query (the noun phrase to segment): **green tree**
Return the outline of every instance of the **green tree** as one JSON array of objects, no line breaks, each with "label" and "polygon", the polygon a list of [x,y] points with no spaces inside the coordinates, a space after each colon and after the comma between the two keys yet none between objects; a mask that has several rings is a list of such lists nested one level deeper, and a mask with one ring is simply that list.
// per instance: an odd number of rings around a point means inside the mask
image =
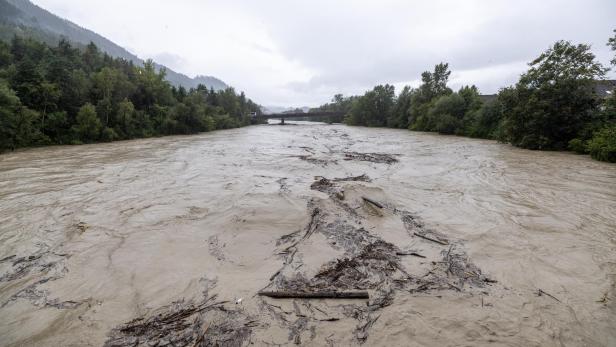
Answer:
[{"label": "green tree", "polygon": [[11,62],[13,59],[10,49],[9,45],[2,41],[0,41],[0,69],[7,67]]},{"label": "green tree", "polygon": [[229,115],[237,117],[241,116],[240,110],[240,106],[237,97],[233,88],[230,87],[225,89],[218,92],[218,97],[217,99],[219,104],[223,109],[225,114],[229,114]]},{"label": "green tree", "polygon": [[611,62],[612,65],[616,65],[616,29],[614,29],[614,36],[608,39],[608,41],[607,45],[611,48],[611,50],[615,52],[615,55]]},{"label": "green tree", "polygon": [[460,89],[458,93],[464,100],[464,113],[463,117],[461,121],[461,126],[456,130],[456,134],[468,136],[472,131],[476,117],[483,104],[479,96],[479,91],[476,86],[472,85],[473,86],[465,86]]},{"label": "green tree", "polygon": [[103,66],[104,63],[102,57],[98,48],[92,41],[86,47],[83,53],[83,60],[84,64],[89,72],[94,72],[100,70]]},{"label": "green tree", "polygon": [[502,90],[499,97],[503,103],[504,126],[507,140],[516,146],[532,149],[565,149],[570,140],[576,137],[585,124],[589,122],[597,108],[597,100],[594,94],[593,81],[604,76],[606,70],[597,62],[588,45],[574,45],[566,41],[558,41],[531,63],[528,71],[522,75],[515,87]]},{"label": "green tree", "polygon": [[395,104],[394,108],[390,117],[387,122],[387,126],[389,127],[406,129],[409,125],[409,119],[412,100],[413,95],[414,91],[411,87],[405,86],[397,98]]},{"label": "green tree", "polygon": [[136,81],[135,79],[136,88],[132,101],[137,109],[148,111],[156,104],[163,105],[169,105],[173,104],[174,98],[169,84],[165,79],[166,72],[162,68],[157,74],[153,61],[149,60],[145,62],[143,67],[136,68]]},{"label": "green tree", "polygon": [[61,96],[61,93],[57,85],[47,82],[42,82],[39,89],[42,106],[41,115],[41,132],[45,135],[45,118],[48,111],[54,112],[57,106],[56,104]]},{"label": "green tree", "polygon": [[0,80],[0,150],[13,149],[16,147],[15,140],[15,136],[17,131],[18,119],[18,113],[21,107],[21,103],[14,91],[9,88],[5,81]]},{"label": "green tree", "polygon": [[616,162],[616,124],[611,124],[606,126],[595,134],[588,144],[588,150],[593,158],[602,161],[612,162]]},{"label": "green tree", "polygon": [[119,127],[125,138],[129,138],[133,136],[134,132],[132,127],[135,110],[134,105],[128,99],[124,99],[123,101],[119,103],[118,108],[117,115],[117,119]]},{"label": "green tree", "polygon": [[362,125],[374,127],[386,126],[388,118],[390,118],[395,104],[395,91],[394,86],[387,84],[385,85],[378,85],[372,90],[367,92],[361,97],[356,100],[353,105],[346,120],[347,124],[358,125]]},{"label": "green tree", "polygon": [[22,105],[15,92],[9,88],[5,81],[0,80],[0,150],[12,149],[36,143],[40,135],[35,125],[38,115],[35,111],[29,109]]},{"label": "green tree", "polygon": [[442,96],[435,101],[434,106],[429,110],[428,119],[427,130],[447,134],[455,134],[462,126],[462,120],[466,111],[466,101],[461,95],[457,93]]},{"label": "green tree", "polygon": [[498,139],[499,135],[498,131],[502,120],[502,105],[499,99],[484,103],[479,110],[473,112],[467,113],[471,123],[466,135],[473,137],[491,139]]},{"label": "green tree", "polygon": [[452,93],[451,89],[447,85],[448,80],[451,73],[448,63],[440,63],[435,66],[434,72],[426,71],[422,73],[422,83],[418,89],[413,95],[411,102],[411,107],[409,111],[409,128],[413,130],[430,130],[431,126],[428,116],[429,111],[432,105],[432,102],[442,96],[448,95]]},{"label": "green tree", "polygon": [[69,120],[66,111],[56,111],[48,114],[46,123],[45,128],[45,134],[53,143],[62,144],[70,143],[71,138]]},{"label": "green tree", "polygon": [[87,103],[81,107],[77,115],[76,119],[76,123],[73,128],[79,139],[83,142],[91,142],[95,141],[99,139],[100,133],[102,126],[101,122],[97,116],[95,107],[91,103]]}]

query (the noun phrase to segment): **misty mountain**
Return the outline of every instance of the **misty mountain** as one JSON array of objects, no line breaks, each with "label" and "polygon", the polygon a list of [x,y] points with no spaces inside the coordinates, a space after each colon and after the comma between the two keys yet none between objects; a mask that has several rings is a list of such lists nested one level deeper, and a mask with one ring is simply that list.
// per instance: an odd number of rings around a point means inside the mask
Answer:
[{"label": "misty mountain", "polygon": [[[92,42],[97,45],[99,49],[114,57],[120,57],[139,65],[143,65],[143,60],[102,36],[90,30],[81,27],[67,20],[57,16],[27,0],[0,0],[0,39],[8,41],[16,34],[20,36],[32,37],[55,46],[61,38],[65,38],[77,46],[84,46]],[[157,69],[163,68],[167,70],[166,79],[172,84],[176,86],[182,85],[186,88],[192,88],[202,84],[217,90],[228,87],[223,81],[211,76],[198,76],[191,78],[183,74],[174,71],[160,64],[155,64]]]},{"label": "misty mountain", "polygon": [[307,113],[310,109],[311,108],[306,106],[297,108],[298,107],[290,107],[278,106],[270,105],[268,106],[261,106],[261,109],[264,114],[288,113],[291,112],[302,112]]}]

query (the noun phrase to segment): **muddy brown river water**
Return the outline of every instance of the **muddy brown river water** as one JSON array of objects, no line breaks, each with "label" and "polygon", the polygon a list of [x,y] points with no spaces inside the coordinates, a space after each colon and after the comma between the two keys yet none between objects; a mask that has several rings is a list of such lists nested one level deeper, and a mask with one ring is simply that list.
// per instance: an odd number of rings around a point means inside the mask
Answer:
[{"label": "muddy brown river water", "polygon": [[[373,129],[338,125],[303,124],[284,126],[266,125],[181,137],[170,137],[81,146],[41,148],[0,155],[0,346],[264,345],[355,346],[616,346],[616,166],[567,153],[526,151],[496,142],[387,129]],[[313,292],[368,291],[370,299],[281,299],[257,295],[260,290]]]}]

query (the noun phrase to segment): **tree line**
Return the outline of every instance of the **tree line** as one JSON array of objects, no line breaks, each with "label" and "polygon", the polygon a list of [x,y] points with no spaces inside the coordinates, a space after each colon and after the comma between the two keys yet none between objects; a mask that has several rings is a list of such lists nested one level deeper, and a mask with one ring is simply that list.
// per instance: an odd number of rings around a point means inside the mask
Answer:
[{"label": "tree line", "polygon": [[114,58],[102,52],[92,42],[83,49],[72,47],[68,41],[62,40],[55,47],[34,39],[14,36],[9,43],[0,41],[0,151],[22,147],[55,144],[76,144],[176,134],[187,134],[250,125],[252,112],[260,113],[260,107],[242,93],[237,94],[233,88],[216,91],[203,85],[187,90],[183,87],[175,87],[165,80],[165,69],[158,71],[151,60],[145,62],[143,67],[121,58]]},{"label": "tree line", "polygon": [[[379,85],[360,96],[345,97],[338,94],[330,102],[316,109],[322,111],[347,111],[345,122],[350,125],[401,128],[497,140],[509,143],[522,148],[544,150],[570,150],[580,153],[588,153],[596,160],[616,162],[616,92],[602,97],[595,92],[597,82],[604,78],[608,70],[597,61],[589,45],[558,41],[529,64],[529,68],[515,85],[501,89],[497,95],[489,100],[483,100],[475,86],[465,86],[454,92],[447,84],[451,72],[447,63],[439,63],[432,71],[422,72],[420,86],[416,88],[405,86],[397,96],[393,85]],[[607,42],[612,50],[616,52],[616,35]],[[616,65],[616,57],[610,62]]]}]

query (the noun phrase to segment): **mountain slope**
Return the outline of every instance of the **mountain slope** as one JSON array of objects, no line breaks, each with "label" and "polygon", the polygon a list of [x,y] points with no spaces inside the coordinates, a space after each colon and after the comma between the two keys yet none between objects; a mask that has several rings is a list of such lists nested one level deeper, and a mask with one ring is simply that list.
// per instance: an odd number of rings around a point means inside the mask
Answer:
[{"label": "mountain slope", "polygon": [[[93,42],[103,51],[114,57],[120,57],[132,61],[136,64],[143,65],[143,60],[102,36],[94,32],[79,26],[65,19],[59,17],[41,8],[27,0],[0,0],[0,39],[9,40],[14,34],[33,37],[51,44],[57,44],[58,40],[63,37],[76,44],[83,45]],[[174,71],[156,63],[157,68],[167,68],[167,81],[177,86],[181,85],[187,88],[196,87],[199,83],[215,89],[223,89],[228,86],[222,81],[212,76],[198,76],[191,78],[183,74]]]}]

